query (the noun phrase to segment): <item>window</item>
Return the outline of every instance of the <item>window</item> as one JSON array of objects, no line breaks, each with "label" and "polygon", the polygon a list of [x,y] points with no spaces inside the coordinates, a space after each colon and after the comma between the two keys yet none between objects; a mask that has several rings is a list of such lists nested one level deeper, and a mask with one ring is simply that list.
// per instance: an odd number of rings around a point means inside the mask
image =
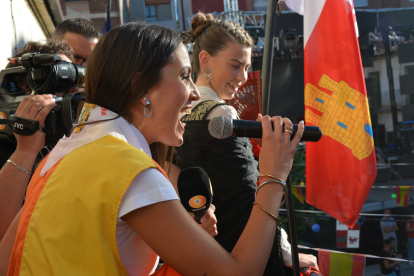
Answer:
[{"label": "window", "polygon": [[150,6],[146,6],[145,9],[146,21],[157,21],[156,5],[148,5]]},{"label": "window", "polygon": [[145,9],[146,21],[163,21],[172,20],[171,9],[171,8],[170,4],[157,4],[155,5],[146,5]]},{"label": "window", "polygon": [[368,5],[368,0],[355,0],[353,1],[354,5],[355,8],[362,7],[367,7]]}]

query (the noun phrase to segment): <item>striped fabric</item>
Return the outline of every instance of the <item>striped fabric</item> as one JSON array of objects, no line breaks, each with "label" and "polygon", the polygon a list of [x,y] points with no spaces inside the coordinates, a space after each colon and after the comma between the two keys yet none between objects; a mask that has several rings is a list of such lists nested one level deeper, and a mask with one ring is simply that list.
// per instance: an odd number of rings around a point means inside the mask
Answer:
[{"label": "striped fabric", "polygon": [[407,207],[409,202],[408,201],[408,196],[409,192],[412,188],[412,186],[397,186],[396,188],[396,192],[397,196],[396,201],[397,204],[403,207]]},{"label": "striped fabric", "polygon": [[365,260],[365,256],[358,255],[354,254],[349,254],[337,253],[331,252],[319,251],[319,264],[320,272],[325,276],[364,276]]}]

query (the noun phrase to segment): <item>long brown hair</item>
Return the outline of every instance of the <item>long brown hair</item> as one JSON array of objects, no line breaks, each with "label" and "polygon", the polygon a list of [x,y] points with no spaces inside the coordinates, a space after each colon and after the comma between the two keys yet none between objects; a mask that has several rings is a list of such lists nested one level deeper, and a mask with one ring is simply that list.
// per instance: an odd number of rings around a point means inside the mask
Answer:
[{"label": "long brown hair", "polygon": [[[181,42],[179,36],[172,30],[164,27],[137,22],[132,22],[114,28],[100,39],[88,59],[85,88],[86,102],[104,107],[118,114],[131,123],[133,118],[131,108],[154,86],[162,79],[161,70],[169,63],[171,54],[175,51]],[[154,160],[164,167],[168,151],[173,151],[172,147],[156,142],[150,145],[151,152]],[[172,159],[172,154],[170,154],[169,159]]]}]

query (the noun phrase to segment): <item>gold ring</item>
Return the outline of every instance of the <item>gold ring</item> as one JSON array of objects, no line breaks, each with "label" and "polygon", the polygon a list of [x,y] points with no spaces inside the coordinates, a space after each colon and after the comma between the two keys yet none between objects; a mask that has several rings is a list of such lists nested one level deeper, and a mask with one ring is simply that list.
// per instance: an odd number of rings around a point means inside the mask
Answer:
[{"label": "gold ring", "polygon": [[291,136],[293,133],[293,128],[284,128],[284,132],[289,132]]}]

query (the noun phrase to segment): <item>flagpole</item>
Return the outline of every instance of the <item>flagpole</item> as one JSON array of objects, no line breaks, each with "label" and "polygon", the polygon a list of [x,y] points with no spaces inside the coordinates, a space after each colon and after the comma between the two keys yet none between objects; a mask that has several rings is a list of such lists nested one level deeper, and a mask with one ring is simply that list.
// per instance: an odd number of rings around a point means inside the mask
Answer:
[{"label": "flagpole", "polygon": [[[261,71],[262,79],[262,111],[263,115],[269,115],[269,106],[271,87],[271,82],[273,59],[274,42],[273,44],[276,22],[276,12],[279,0],[268,0],[265,34],[265,40],[263,54],[262,73]],[[284,195],[287,197],[287,201],[288,221],[291,245],[291,249],[293,273],[294,276],[300,276],[300,270],[298,254],[298,250],[296,232],[294,209],[290,175],[289,174],[287,181],[287,193]]]},{"label": "flagpole", "polygon": [[110,29],[110,24],[111,26],[110,22],[111,18],[110,16],[111,8],[111,0],[108,0],[106,15],[107,17],[107,22],[105,22],[106,26],[105,25],[106,29],[106,31],[107,33]]},{"label": "flagpole", "polygon": [[269,0],[268,2],[266,19],[265,38],[263,54],[262,73],[261,71],[262,81],[262,111],[263,115],[269,115],[269,103],[271,87],[271,79],[273,60],[273,54],[274,46],[273,39],[275,30],[276,16],[275,16],[277,4],[277,0]]}]

